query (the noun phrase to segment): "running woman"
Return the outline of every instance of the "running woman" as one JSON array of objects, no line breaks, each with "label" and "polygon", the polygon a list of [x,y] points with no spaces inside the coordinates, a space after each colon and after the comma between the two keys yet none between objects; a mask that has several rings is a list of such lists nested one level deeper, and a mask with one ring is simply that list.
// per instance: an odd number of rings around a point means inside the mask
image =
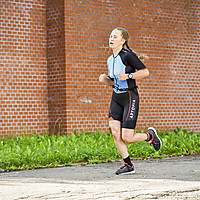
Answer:
[{"label": "running woman", "polygon": [[115,28],[111,33],[109,39],[109,47],[112,49],[113,53],[107,60],[108,70],[108,76],[105,74],[101,74],[99,77],[99,81],[105,85],[113,87],[113,92],[111,101],[110,105],[109,116],[109,126],[111,129],[115,144],[118,150],[124,161],[124,165],[117,170],[116,173],[118,175],[124,173],[135,172],[134,165],[131,160],[129,156],[127,147],[126,143],[135,143],[143,141],[147,141],[150,145],[151,143],[157,152],[160,149],[162,144],[159,138],[155,129],[149,126],[147,133],[134,133],[135,128],[137,120],[139,108],[139,97],[136,84],[136,79],[142,79],[149,76],[149,71],[142,62],[139,57],[131,50],[128,44],[129,35],[126,29],[122,28]]}]

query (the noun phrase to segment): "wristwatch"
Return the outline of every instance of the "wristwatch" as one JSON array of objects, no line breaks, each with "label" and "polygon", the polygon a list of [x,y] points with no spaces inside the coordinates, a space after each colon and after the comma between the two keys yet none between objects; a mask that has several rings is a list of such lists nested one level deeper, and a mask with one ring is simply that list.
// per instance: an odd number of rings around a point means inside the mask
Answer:
[{"label": "wristwatch", "polygon": [[132,79],[133,76],[132,73],[129,73],[128,76],[129,79]]}]

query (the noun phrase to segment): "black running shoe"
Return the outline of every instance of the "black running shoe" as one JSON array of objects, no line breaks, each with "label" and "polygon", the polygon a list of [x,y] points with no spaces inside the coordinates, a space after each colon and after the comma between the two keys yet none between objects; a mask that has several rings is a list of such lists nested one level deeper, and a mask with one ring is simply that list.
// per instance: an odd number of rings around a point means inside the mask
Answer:
[{"label": "black running shoe", "polygon": [[152,140],[147,141],[148,143],[153,145],[153,146],[156,151],[160,150],[160,149],[162,145],[162,143],[160,139],[157,134],[156,130],[154,128],[150,127],[149,126],[147,133],[148,133],[152,136],[151,139]]},{"label": "black running shoe", "polygon": [[134,167],[133,163],[132,166],[131,166],[127,164],[126,164],[121,167],[119,168],[121,169],[119,169],[115,172],[117,176],[118,175],[124,173],[131,173],[129,172],[134,173],[135,173]]}]

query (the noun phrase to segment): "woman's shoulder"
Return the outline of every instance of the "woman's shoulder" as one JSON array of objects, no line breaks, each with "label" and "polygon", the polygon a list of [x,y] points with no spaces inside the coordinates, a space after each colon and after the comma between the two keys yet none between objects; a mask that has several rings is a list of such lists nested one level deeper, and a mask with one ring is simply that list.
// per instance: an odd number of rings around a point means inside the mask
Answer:
[{"label": "woman's shoulder", "polygon": [[122,49],[122,51],[120,52],[123,57],[128,59],[130,57],[134,57],[137,55],[135,53],[126,49]]}]

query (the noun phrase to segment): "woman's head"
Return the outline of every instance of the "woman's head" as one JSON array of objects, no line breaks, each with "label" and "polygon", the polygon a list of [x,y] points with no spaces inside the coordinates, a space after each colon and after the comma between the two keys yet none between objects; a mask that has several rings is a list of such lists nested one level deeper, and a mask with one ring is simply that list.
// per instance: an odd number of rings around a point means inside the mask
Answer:
[{"label": "woman's head", "polygon": [[[109,40],[109,46],[111,49],[120,48],[125,48],[130,51],[136,53],[134,54],[138,54],[130,48],[128,44],[129,38],[129,34],[127,30],[124,28],[118,27],[116,28],[111,32]],[[137,56],[142,60],[146,59],[149,57],[143,54],[141,54]]]},{"label": "woman's head", "polygon": [[109,47],[112,49],[118,48],[122,48],[126,47],[128,50],[133,51],[129,48],[128,44],[129,36],[128,31],[124,28],[118,27],[116,28],[111,32],[109,40]]},{"label": "woman's head", "polygon": [[124,28],[118,27],[115,29],[121,32],[121,34],[122,38],[126,41],[124,42],[128,42],[129,38],[129,34],[127,30]]},{"label": "woman's head", "polygon": [[115,28],[111,33],[109,39],[109,46],[111,49],[115,49],[122,48],[126,40],[125,39],[122,34],[122,32],[119,28]]}]

